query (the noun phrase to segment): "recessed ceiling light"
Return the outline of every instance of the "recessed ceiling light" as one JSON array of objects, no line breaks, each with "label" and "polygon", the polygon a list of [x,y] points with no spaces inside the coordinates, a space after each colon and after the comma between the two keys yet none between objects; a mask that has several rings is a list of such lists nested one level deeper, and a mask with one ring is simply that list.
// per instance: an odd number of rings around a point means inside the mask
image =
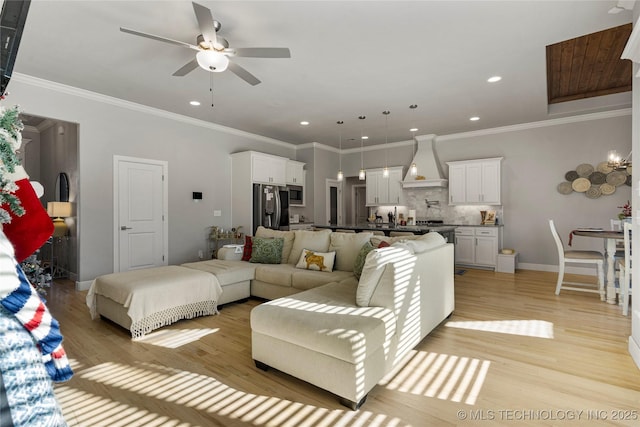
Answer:
[{"label": "recessed ceiling light", "polygon": [[488,82],[492,83],[500,81],[503,78],[500,76],[493,76],[487,79]]},{"label": "recessed ceiling light", "polygon": [[470,117],[470,119],[468,120],[473,121],[478,121],[480,118],[477,116],[473,116],[475,117]]},{"label": "recessed ceiling light", "polygon": [[412,128],[411,127],[410,132],[415,132],[419,130],[418,128]]},{"label": "recessed ceiling light", "polygon": [[362,140],[366,140],[370,138],[367,136],[362,136],[361,138]]},{"label": "recessed ceiling light", "polygon": [[190,105],[194,106],[198,106],[202,104],[198,101],[190,101]]},{"label": "recessed ceiling light", "polygon": [[301,120],[300,125],[306,126],[309,125],[309,122],[307,121],[302,121]]}]

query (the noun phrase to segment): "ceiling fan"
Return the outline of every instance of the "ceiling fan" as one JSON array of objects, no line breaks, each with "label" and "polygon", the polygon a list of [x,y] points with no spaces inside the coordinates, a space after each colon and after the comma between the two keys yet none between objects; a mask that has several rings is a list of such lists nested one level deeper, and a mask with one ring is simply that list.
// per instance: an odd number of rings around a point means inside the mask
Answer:
[{"label": "ceiling fan", "polygon": [[219,21],[214,20],[211,10],[192,1],[192,3],[201,33],[196,39],[196,45],[137,31],[131,29],[120,27],[121,31],[127,33],[188,48],[197,51],[196,57],[176,71],[173,76],[184,76],[199,66],[204,69],[211,72],[222,72],[228,69],[251,85],[258,85],[261,81],[243,67],[234,62],[229,58],[238,57],[271,58],[291,58],[289,48],[264,47],[242,48],[229,48],[229,43],[222,37],[217,36],[217,31],[222,27]]}]

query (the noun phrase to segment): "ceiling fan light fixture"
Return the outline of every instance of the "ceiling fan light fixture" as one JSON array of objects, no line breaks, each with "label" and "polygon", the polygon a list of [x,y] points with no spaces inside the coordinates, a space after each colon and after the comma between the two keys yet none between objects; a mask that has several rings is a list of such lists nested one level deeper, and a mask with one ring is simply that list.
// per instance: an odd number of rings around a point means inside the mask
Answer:
[{"label": "ceiling fan light fixture", "polygon": [[225,55],[214,50],[202,50],[196,54],[196,59],[200,67],[208,71],[215,72],[222,72],[226,70],[229,64],[229,60]]}]

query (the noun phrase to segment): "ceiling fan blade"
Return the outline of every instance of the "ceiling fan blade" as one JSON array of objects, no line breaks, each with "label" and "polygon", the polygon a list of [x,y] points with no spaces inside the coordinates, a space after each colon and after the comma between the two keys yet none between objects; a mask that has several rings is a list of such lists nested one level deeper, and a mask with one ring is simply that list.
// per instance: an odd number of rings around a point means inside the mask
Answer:
[{"label": "ceiling fan blade", "polygon": [[229,70],[248,83],[254,86],[262,82],[254,76],[245,69],[236,63],[229,60],[228,69]]},{"label": "ceiling fan blade", "polygon": [[257,47],[255,48],[234,48],[235,56],[242,57],[248,57],[271,58],[291,58],[290,50],[287,48],[263,47]]},{"label": "ceiling fan blade", "polygon": [[193,7],[198,23],[201,32],[203,36],[205,41],[213,43],[214,47],[218,48],[218,45],[213,16],[211,10],[199,4],[192,2]]},{"label": "ceiling fan blade", "polygon": [[184,76],[198,67],[198,63],[196,59],[193,59],[193,60],[189,62],[172,74],[174,76]]},{"label": "ceiling fan blade", "polygon": [[120,27],[120,31],[131,34],[151,39],[163,42],[185,47],[199,51],[200,50],[197,46],[187,43],[167,38],[150,34],[137,31],[122,27]]}]

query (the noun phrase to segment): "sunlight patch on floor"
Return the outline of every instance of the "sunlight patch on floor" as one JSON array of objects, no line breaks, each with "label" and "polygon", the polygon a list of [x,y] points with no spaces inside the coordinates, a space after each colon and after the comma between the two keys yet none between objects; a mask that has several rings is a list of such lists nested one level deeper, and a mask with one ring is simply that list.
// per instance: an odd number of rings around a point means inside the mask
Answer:
[{"label": "sunlight patch on floor", "polygon": [[[232,388],[210,376],[149,363],[137,363],[133,365],[107,362],[75,373],[78,379],[96,382],[108,387],[115,387],[121,390],[121,400],[126,399],[126,392],[139,394],[135,400],[154,399],[161,401],[160,406],[175,405],[183,406],[179,411],[191,411],[214,414],[218,417],[245,422],[257,426],[302,426],[325,427],[333,426],[408,427],[401,419],[383,414],[376,414],[365,410],[353,411],[349,409],[331,409],[318,407],[271,396],[257,395]],[[78,420],[78,425],[95,426],[103,425],[116,426],[191,426],[189,424],[106,398],[98,396],[65,385],[55,387],[66,420]]]},{"label": "sunlight patch on floor", "polygon": [[495,320],[491,321],[448,321],[445,326],[457,328],[516,335],[550,339],[554,339],[553,323],[540,320]]},{"label": "sunlight patch on floor", "polygon": [[201,329],[163,329],[147,334],[140,338],[136,338],[135,342],[150,344],[167,348],[178,348],[186,344],[197,341],[203,337],[218,332],[219,328],[212,329],[208,328]]},{"label": "sunlight patch on floor", "polygon": [[412,350],[398,366],[379,383],[389,389],[412,394],[474,405],[486,378],[491,362],[474,358]]},{"label": "sunlight patch on floor", "polygon": [[192,424],[151,412],[143,408],[135,407],[121,403],[64,385],[65,386],[56,386],[55,393],[62,409],[65,420],[70,427],[84,427],[88,426],[97,427],[105,426],[112,427],[135,427],[162,426],[191,427]]}]

